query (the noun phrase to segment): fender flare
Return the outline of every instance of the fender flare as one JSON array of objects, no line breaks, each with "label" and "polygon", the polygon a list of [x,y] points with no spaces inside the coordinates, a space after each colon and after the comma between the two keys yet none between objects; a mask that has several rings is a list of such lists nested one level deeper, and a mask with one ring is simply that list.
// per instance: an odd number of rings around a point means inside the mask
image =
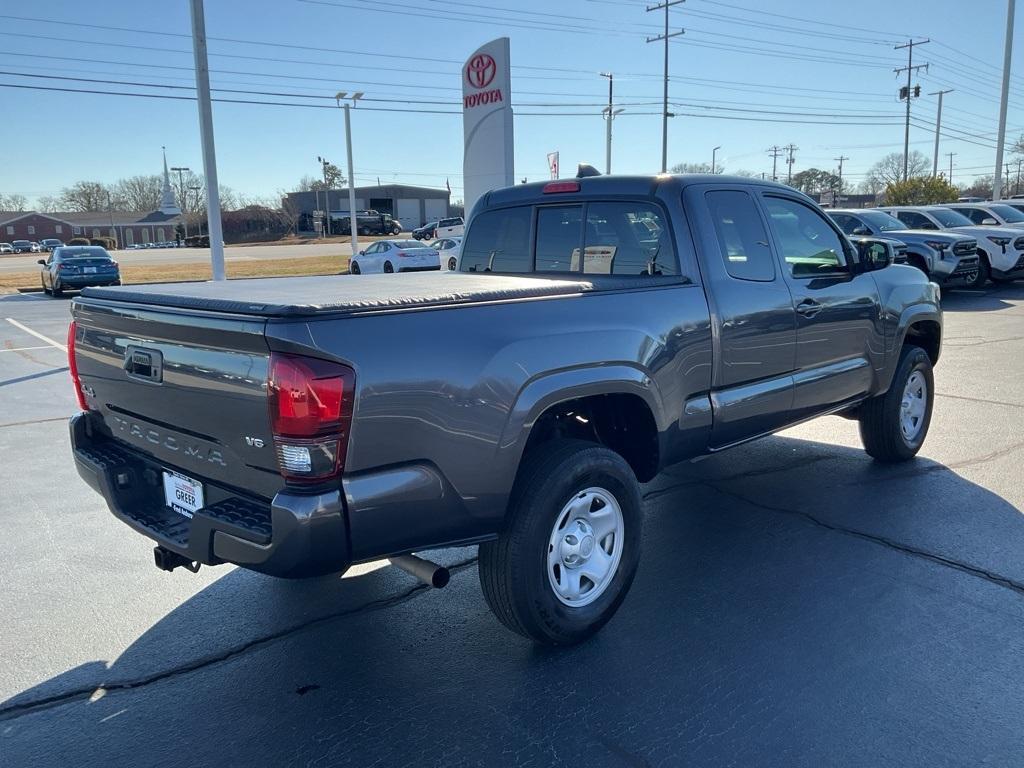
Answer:
[{"label": "fender flare", "polygon": [[[893,339],[893,346],[884,373],[883,381],[885,386],[883,391],[887,391],[890,385],[898,363],[899,353],[904,344],[908,330],[914,324],[921,321],[928,321],[935,322],[939,327],[940,336],[939,343],[939,349],[941,353],[942,329],[942,314],[940,309],[933,305],[925,303],[919,303],[904,308],[900,315]],[[938,361],[939,353],[934,360]]]},{"label": "fender flare", "polygon": [[664,412],[663,400],[656,383],[640,368],[624,364],[596,365],[562,370],[542,375],[526,382],[517,395],[510,409],[498,446],[498,456],[509,462],[517,470],[533,425],[547,409],[562,402],[588,396],[604,394],[631,394],[640,397],[651,411],[657,431],[662,434],[674,419]]}]

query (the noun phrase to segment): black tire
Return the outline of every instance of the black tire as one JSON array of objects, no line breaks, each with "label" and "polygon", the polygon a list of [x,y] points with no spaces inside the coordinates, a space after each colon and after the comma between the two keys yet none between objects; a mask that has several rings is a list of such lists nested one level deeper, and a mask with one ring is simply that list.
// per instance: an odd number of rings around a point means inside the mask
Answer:
[{"label": "black tire", "polygon": [[[580,440],[558,440],[544,443],[529,453],[521,466],[510,499],[506,528],[497,540],[479,545],[479,576],[484,597],[495,616],[509,629],[543,645],[572,645],[588,639],[610,620],[629,591],[639,561],[643,519],[639,486],[633,471],[620,455],[600,445]],[[567,503],[583,490],[597,486],[613,496],[620,506],[623,520],[622,552],[617,568],[604,589],[592,602],[575,608],[558,599],[548,577],[548,554],[553,528]]]},{"label": "black tire", "polygon": [[448,271],[455,271],[457,268],[457,259],[454,257],[450,257],[448,261]]},{"label": "black tire", "polygon": [[991,271],[987,255],[980,251],[978,254],[979,258],[978,273],[976,278],[966,286],[972,289],[983,289],[989,281],[991,275]]},{"label": "black tire", "polygon": [[386,273],[394,273],[394,267],[390,261],[386,261],[383,267],[383,271]]},{"label": "black tire", "polygon": [[361,274],[360,268],[357,262],[352,262],[350,266],[350,274],[357,275]]},{"label": "black tire", "polygon": [[[865,402],[861,407],[859,419],[860,435],[866,452],[875,459],[882,462],[902,462],[914,458],[923,444],[928,432],[934,401],[934,383],[931,360],[922,348],[912,345],[905,345],[902,349],[896,371],[888,391]],[[925,410],[915,435],[910,439],[905,435],[901,426],[901,415],[904,392],[908,381],[915,372],[920,372],[926,384]]]},{"label": "black tire", "polygon": [[46,286],[45,281],[42,277],[41,279],[41,283],[44,294],[49,295],[50,295],[50,291]]}]

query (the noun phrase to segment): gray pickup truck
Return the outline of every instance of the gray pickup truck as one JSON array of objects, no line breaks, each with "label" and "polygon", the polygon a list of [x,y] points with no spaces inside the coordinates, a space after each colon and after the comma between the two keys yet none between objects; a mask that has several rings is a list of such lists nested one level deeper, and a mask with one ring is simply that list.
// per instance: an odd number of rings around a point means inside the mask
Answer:
[{"label": "gray pickup truck", "polygon": [[285,578],[341,572],[354,563],[386,558],[428,580],[439,573],[413,554],[453,545],[479,544],[479,576],[488,604],[506,626],[540,643],[569,645],[593,634],[611,617],[628,591],[639,561],[642,520],[640,486],[668,465],[718,451],[826,413],[858,420],[866,452],[881,462],[914,458],[929,428],[942,324],[938,290],[918,269],[894,264],[891,242],[863,240],[855,247],[809,199],[789,187],[742,178],[667,175],[654,177],[588,177],[491,191],[473,210],[458,273],[274,279],[88,289],[73,304],[68,343],[71,373],[82,412],[69,425],[79,475],[104,497],[115,516],[155,542],[158,567],[229,563]]}]

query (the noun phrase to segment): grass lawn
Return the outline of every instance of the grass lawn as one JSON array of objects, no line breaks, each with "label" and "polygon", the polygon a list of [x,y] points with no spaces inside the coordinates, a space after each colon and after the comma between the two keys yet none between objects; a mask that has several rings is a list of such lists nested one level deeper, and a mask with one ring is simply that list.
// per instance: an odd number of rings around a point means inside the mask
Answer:
[{"label": "grass lawn", "polygon": [[[226,266],[228,279],[239,278],[308,275],[326,275],[347,273],[349,258],[345,256],[316,256],[295,258],[237,261],[229,261]],[[166,282],[192,280],[209,280],[211,276],[209,263],[143,265],[121,264],[122,281],[126,284]],[[0,274],[0,293],[13,293],[19,288],[41,287],[39,270]]]}]

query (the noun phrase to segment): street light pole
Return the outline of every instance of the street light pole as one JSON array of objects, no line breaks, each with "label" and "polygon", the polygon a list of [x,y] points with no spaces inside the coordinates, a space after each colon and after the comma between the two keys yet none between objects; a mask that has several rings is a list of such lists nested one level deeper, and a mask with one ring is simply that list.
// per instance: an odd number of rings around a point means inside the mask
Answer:
[{"label": "street light pole", "polygon": [[358,253],[357,216],[355,200],[353,158],[351,132],[350,107],[355,105],[358,100],[364,96],[364,92],[357,92],[349,96],[344,92],[337,92],[335,101],[344,108],[348,175],[350,221],[351,255],[353,259]]},{"label": "street light pole", "polygon": [[325,199],[324,208],[324,229],[327,236],[331,235],[329,197],[329,190],[327,174],[327,167],[330,163],[327,159],[318,156],[318,162],[320,163],[324,182]]},{"label": "street light pole", "polygon": [[207,47],[203,0],[190,0],[196,91],[200,123],[203,154],[204,173],[207,189],[208,230],[210,238],[212,279],[216,281],[225,280],[225,271],[222,227],[221,223],[218,182],[213,129]]},{"label": "street light pole", "polygon": [[[185,167],[173,167],[169,170],[178,172],[179,178],[179,192],[182,198],[182,202],[184,202],[184,192],[183,173],[192,169]],[[187,218],[186,220],[183,210],[182,220],[184,224],[185,237],[188,237],[187,224]]]},{"label": "street light pole", "polygon": [[933,92],[928,95],[938,95],[938,101],[936,122],[933,157],[933,177],[937,176],[939,149],[943,95],[953,91],[953,89],[945,89],[937,92]]},{"label": "street light pole", "polygon": [[1005,42],[1004,47],[1004,63],[1001,87],[1001,95],[997,141],[993,193],[992,200],[1000,200],[1002,195],[1001,184],[1001,173],[1003,161],[1008,100],[1010,71],[1012,52],[1015,6],[1015,0],[1008,0]]},{"label": "street light pole", "polygon": [[721,146],[717,146],[713,148],[711,168],[711,174],[716,174],[716,154],[719,149],[721,149]]},{"label": "street light pole", "polygon": [[612,132],[613,94],[613,73],[607,72],[600,72],[600,76],[608,78],[609,89],[608,90],[608,105],[604,111],[607,113],[606,137],[606,175],[610,175],[611,171],[611,154]]}]

